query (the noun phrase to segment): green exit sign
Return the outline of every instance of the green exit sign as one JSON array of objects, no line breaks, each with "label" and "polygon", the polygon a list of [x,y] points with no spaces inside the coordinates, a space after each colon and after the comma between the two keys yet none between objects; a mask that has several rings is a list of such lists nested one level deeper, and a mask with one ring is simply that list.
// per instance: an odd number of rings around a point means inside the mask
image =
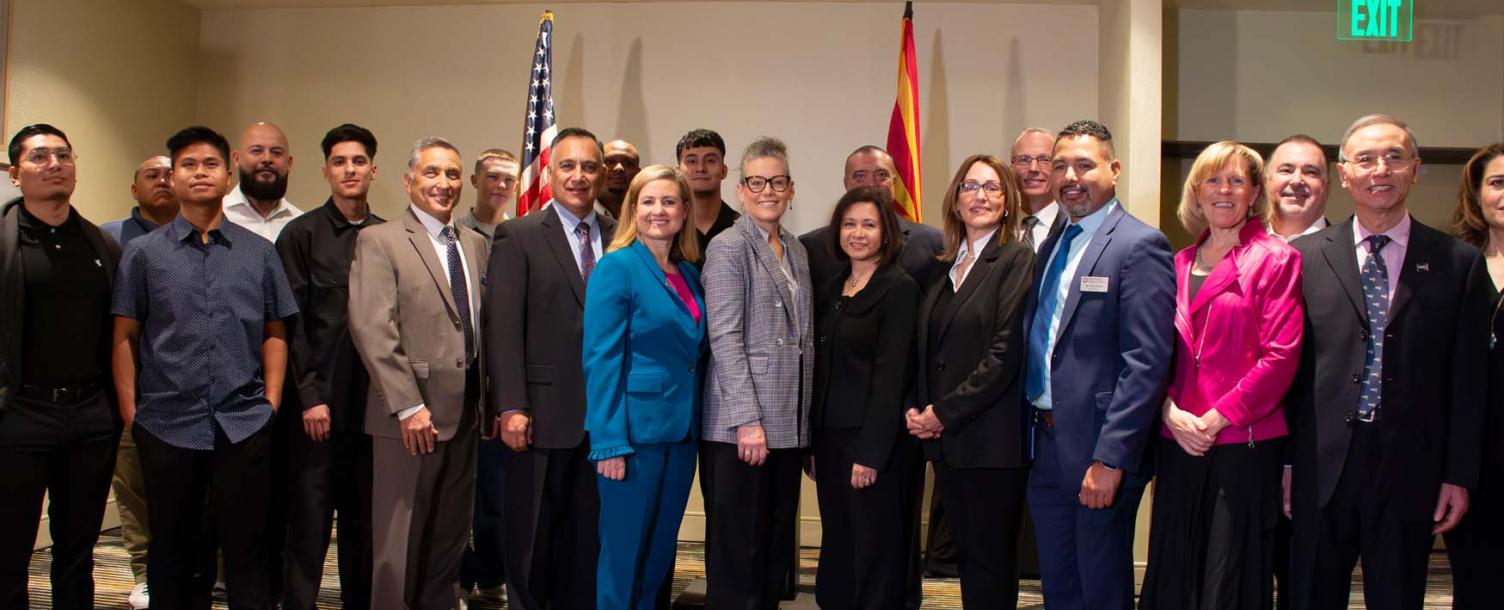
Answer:
[{"label": "green exit sign", "polygon": [[1411,41],[1413,37],[1413,19],[1414,3],[1418,0],[1338,0],[1337,19],[1337,38],[1343,40],[1360,40]]}]

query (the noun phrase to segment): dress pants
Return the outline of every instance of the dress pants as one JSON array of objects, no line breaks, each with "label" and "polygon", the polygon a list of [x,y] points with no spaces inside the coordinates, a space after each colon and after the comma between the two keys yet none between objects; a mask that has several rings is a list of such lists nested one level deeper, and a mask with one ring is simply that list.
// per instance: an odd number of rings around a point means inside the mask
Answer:
[{"label": "dress pants", "polygon": [[[457,604],[455,588],[473,511],[479,430],[474,409],[465,408],[454,437],[436,442],[432,453],[411,455],[399,438],[372,437],[373,474],[372,497],[372,580],[371,607],[378,610],[449,610]],[[470,386],[475,386],[473,372],[467,383],[466,399],[475,395]]]},{"label": "dress pants", "polygon": [[502,585],[505,575],[503,545],[504,526],[503,513],[505,482],[504,470],[506,455],[511,450],[498,439],[481,439],[478,452],[477,480],[471,545],[466,548],[462,562],[460,582],[462,591],[467,592],[473,588],[494,588]]},{"label": "dress pants", "polygon": [[942,483],[936,478],[933,482],[930,497],[930,508],[925,552],[924,571],[932,577],[954,578],[958,577],[956,566],[957,560],[957,553],[951,533],[943,498]]},{"label": "dress pants", "polygon": [[180,448],[167,443],[137,424],[132,431],[143,466],[151,524],[151,539],[148,555],[148,579],[153,610],[207,609],[214,568],[205,537],[206,508],[213,517],[223,553],[229,608],[260,610],[273,607],[268,589],[266,549],[267,500],[270,474],[270,424],[238,443],[232,443],[216,424],[214,450],[206,451]]},{"label": "dress pants", "polygon": [[858,491],[850,485],[854,458],[853,451],[861,429],[821,429],[817,432],[814,447],[817,492],[822,524],[822,536],[816,582],[816,599],[822,610],[896,610],[904,608],[907,601],[911,529],[904,513],[905,472],[896,458],[878,466],[880,470],[875,483]]},{"label": "dress pants", "polygon": [[147,550],[150,540],[149,524],[146,503],[145,486],[140,459],[135,442],[130,430],[126,429],[120,438],[111,486],[114,493],[121,524],[121,534],[124,547],[129,557],[129,564],[136,584],[145,583],[147,576]]},{"label": "dress pants", "polygon": [[524,452],[511,452],[506,457],[506,486],[503,513],[506,524],[504,543],[509,606],[526,610],[586,610],[595,608],[597,563],[600,550],[600,502],[594,467],[587,459],[589,443],[588,438],[578,447],[569,449],[530,449]]},{"label": "dress pants", "polygon": [[360,430],[336,430],[324,442],[314,442],[302,429],[296,429],[290,439],[288,506],[283,579],[283,610],[309,610],[314,608],[321,581],[332,528],[338,526],[338,571],[340,586],[341,607],[347,610],[362,610],[370,607],[372,560],[371,542],[372,480],[372,438]]},{"label": "dress pants", "polygon": [[597,609],[652,610],[658,607],[662,583],[671,578],[679,530],[695,472],[696,444],[692,439],[677,443],[633,445],[634,453],[626,458],[626,477],[620,482],[597,476],[601,507],[600,531],[600,551],[597,570]]},{"label": "dress pants", "polygon": [[[1347,458],[1330,501],[1321,510],[1315,536],[1296,540],[1296,553],[1314,553],[1314,563],[1296,561],[1294,565],[1315,565],[1311,577],[1312,605],[1296,604],[1296,609],[1348,609],[1353,569],[1361,556],[1365,602],[1370,610],[1421,609],[1424,603],[1429,557],[1434,539],[1429,510],[1422,514],[1409,514],[1397,509],[1376,475],[1381,449],[1381,423],[1355,423]],[[1434,507],[1434,496],[1425,503]]]},{"label": "dress pants", "polygon": [[1497,608],[1500,604],[1497,588],[1504,582],[1504,518],[1504,473],[1498,464],[1485,462],[1477,491],[1470,495],[1470,508],[1458,527],[1445,535],[1447,549],[1451,559],[1454,582],[1454,610],[1480,610]]},{"label": "dress pants", "polygon": [[113,411],[103,391],[76,403],[59,404],[16,397],[0,418],[0,490],[0,608],[28,608],[28,569],[39,525],[44,494],[48,496],[49,527],[53,542],[51,573],[52,607],[64,610],[94,608],[93,551],[104,514],[115,457],[116,435]]},{"label": "dress pants", "polygon": [[771,449],[762,466],[751,466],[737,458],[737,444],[705,441],[700,444],[701,486],[706,505],[707,529],[706,536],[707,607],[716,610],[772,610],[778,607],[785,578],[794,567],[803,449]]},{"label": "dress pants", "polygon": [[923,594],[924,550],[920,537],[922,517],[924,485],[927,465],[923,458],[922,450],[918,440],[906,434],[897,442],[892,460],[890,478],[897,476],[903,481],[900,496],[901,516],[907,535],[906,547],[903,552],[906,557],[904,602],[903,607],[907,610],[917,610],[921,607]]},{"label": "dress pants", "polygon": [[1039,547],[1040,569],[1045,603],[1050,610],[1131,610],[1134,606],[1134,578],[1132,553],[1136,514],[1144,491],[1143,485],[1122,485],[1113,504],[1106,509],[1088,509],[1079,502],[1081,476],[1064,474],[1059,461],[1054,429],[1035,424],[1036,458],[1028,480],[1028,503]]},{"label": "dress pants", "polygon": [[1029,472],[1027,468],[958,468],[950,466],[943,459],[934,462],[936,476],[943,490],[948,519],[957,551],[957,561],[963,604],[968,609],[1016,608],[1018,595],[1018,550],[1019,530]]}]

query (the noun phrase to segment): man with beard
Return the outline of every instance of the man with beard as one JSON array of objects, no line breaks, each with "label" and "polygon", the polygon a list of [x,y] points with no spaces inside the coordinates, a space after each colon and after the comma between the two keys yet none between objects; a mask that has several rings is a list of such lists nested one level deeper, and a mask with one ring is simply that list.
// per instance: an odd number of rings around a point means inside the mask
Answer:
[{"label": "man with beard", "polygon": [[613,218],[618,217],[628,188],[632,180],[640,171],[640,157],[636,146],[624,140],[618,139],[607,143],[603,146],[606,174],[605,190],[600,195],[599,202]]},{"label": "man with beard", "polygon": [[283,609],[312,610],[319,589],[334,516],[338,511],[340,592],[343,609],[359,610],[370,607],[371,546],[371,440],[362,429],[367,376],[348,334],[349,274],[358,234],[385,221],[370,211],[367,195],[377,172],[374,160],[378,142],[369,130],[349,123],[332,128],[320,143],[326,160],[321,171],[332,192],[324,205],[289,222],[276,242],[293,294],[303,312],[290,327],[289,399],[301,409],[286,416],[296,422],[290,436],[289,487],[285,556]]},{"label": "man with beard", "polygon": [[170,222],[176,217],[179,207],[169,183],[171,168],[170,159],[159,154],[142,161],[134,171],[130,192],[137,205],[128,217],[102,224],[100,229],[114,238],[119,245],[123,247],[136,238],[147,233],[161,225]]},{"label": "man with beard", "polygon": [[[134,610],[143,610],[149,606],[149,594],[146,582],[147,554],[150,538],[143,477],[134,441],[128,428],[122,435],[117,454],[117,462],[112,484],[121,521],[122,538],[129,557],[135,585],[127,600]],[[158,155],[144,160],[135,170],[130,192],[138,204],[129,217],[103,224],[101,230],[110,235],[123,247],[133,240],[171,221],[177,216],[179,206],[170,184],[171,164],[169,157]]]},{"label": "man with beard", "polygon": [[1274,217],[1268,228],[1270,234],[1287,242],[1316,232],[1330,225],[1324,215],[1327,203],[1329,180],[1327,159],[1319,143],[1311,137],[1301,133],[1286,138],[1277,145],[1265,167],[1264,189],[1270,199]]},{"label": "man with beard", "polygon": [[506,573],[510,605],[527,610],[570,610],[595,608],[600,503],[594,466],[587,460],[591,445],[584,429],[585,395],[581,350],[584,297],[590,274],[612,238],[616,223],[594,211],[594,203],[603,186],[605,172],[601,144],[590,131],[567,127],[554,138],[547,173],[554,204],[500,226],[489,265],[485,339],[494,410],[500,413],[497,434],[514,453],[507,456],[504,500]]},{"label": "man with beard", "polygon": [[371,436],[374,476],[372,495],[373,551],[372,604],[380,609],[446,610],[459,604],[456,588],[474,500],[477,454],[482,423],[494,420],[484,410],[479,314],[483,311],[485,266],[490,245],[479,233],[454,227],[453,210],[461,195],[463,166],[457,148],[442,138],[420,138],[412,149],[402,181],[411,203],[400,219],[359,232],[350,274],[349,331],[370,377],[363,428]]},{"label": "man with beard", "polygon": [[290,170],[293,160],[286,136],[280,128],[269,123],[260,122],[247,127],[242,134],[239,147],[232,152],[231,159],[238,172],[238,184],[224,199],[224,212],[227,219],[246,228],[268,240],[274,242],[286,224],[303,212],[285,198]]},{"label": "man with beard", "polygon": [[476,160],[470,182],[476,190],[475,204],[468,214],[458,220],[457,224],[468,227],[479,232],[489,241],[494,239],[497,225],[509,219],[505,209],[516,199],[519,170],[519,163],[514,154],[507,150],[494,148],[483,151]]},{"label": "man with beard", "polygon": [[678,167],[687,177],[692,189],[695,227],[702,251],[716,235],[733,226],[740,215],[721,198],[721,186],[729,171],[724,163],[725,149],[724,139],[716,132],[706,129],[694,129],[683,135],[675,147]]}]

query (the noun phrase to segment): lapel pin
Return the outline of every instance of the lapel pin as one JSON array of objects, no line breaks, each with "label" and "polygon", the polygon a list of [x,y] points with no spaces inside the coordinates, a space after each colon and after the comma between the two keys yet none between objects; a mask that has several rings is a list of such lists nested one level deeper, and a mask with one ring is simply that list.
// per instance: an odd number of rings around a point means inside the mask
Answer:
[{"label": "lapel pin", "polygon": [[1417,272],[1430,272],[1429,263],[1417,263],[1415,267]]}]

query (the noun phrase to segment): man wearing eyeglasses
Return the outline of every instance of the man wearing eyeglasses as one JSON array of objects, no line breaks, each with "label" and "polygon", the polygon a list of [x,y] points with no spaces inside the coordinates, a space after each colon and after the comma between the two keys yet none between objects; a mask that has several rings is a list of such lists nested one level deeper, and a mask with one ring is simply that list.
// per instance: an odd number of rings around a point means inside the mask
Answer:
[{"label": "man wearing eyeglasses", "polygon": [[1365,597],[1369,608],[1418,609],[1424,604],[1430,551],[1435,535],[1451,530],[1469,510],[1469,489],[1477,486],[1481,464],[1489,300],[1492,287],[1481,252],[1423,224],[1408,214],[1408,193],[1418,180],[1421,161],[1413,132],[1396,117],[1378,114],[1361,117],[1344,132],[1338,164],[1342,186],[1353,196],[1354,218],[1291,243],[1300,252],[1307,335],[1300,368],[1286,401],[1290,430],[1293,608],[1347,608],[1354,564],[1362,560]]},{"label": "man wearing eyeglasses", "polygon": [[457,224],[468,227],[479,232],[489,241],[494,239],[497,226],[509,218],[506,209],[516,199],[519,170],[519,162],[513,153],[504,149],[494,148],[482,152],[475,163],[470,181],[477,193],[475,203],[470,212],[458,220]]},{"label": "man wearing eyeglasses", "polygon": [[1065,217],[1060,214],[1051,180],[1051,164],[1055,138],[1049,131],[1038,128],[1029,128],[1022,131],[1013,143],[1010,154],[1011,168],[1018,178],[1024,198],[1026,216],[1021,220],[1021,238],[1037,252],[1051,232],[1065,225]]},{"label": "man wearing eyeglasses", "polygon": [[39,124],[22,128],[9,142],[10,177],[22,195],[0,207],[0,460],[6,471],[0,478],[0,608],[28,608],[28,570],[44,495],[50,496],[49,525],[53,542],[52,607],[63,609],[94,608],[93,551],[104,514],[120,427],[109,380],[110,293],[121,252],[117,245],[69,204],[76,184],[76,160],[67,136],[53,125]]}]

